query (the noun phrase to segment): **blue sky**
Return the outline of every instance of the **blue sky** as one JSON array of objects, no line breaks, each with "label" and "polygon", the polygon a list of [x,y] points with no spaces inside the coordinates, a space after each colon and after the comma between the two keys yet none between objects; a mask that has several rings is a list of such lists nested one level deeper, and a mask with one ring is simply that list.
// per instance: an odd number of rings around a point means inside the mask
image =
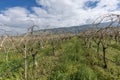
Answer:
[{"label": "blue sky", "polygon": [[[27,9],[31,12],[33,12],[33,10],[31,8],[35,6],[38,7],[42,8],[46,10],[47,10],[47,7],[44,7],[44,5],[38,5],[36,1],[37,0],[2,0],[0,3],[0,11],[3,11],[10,8],[15,7],[23,7]],[[88,1],[84,3],[86,4],[84,6],[86,10],[87,7],[87,9],[96,7],[98,2],[100,1]],[[43,0],[41,0],[41,1],[42,1]],[[47,1],[48,0],[46,0],[46,1]]]},{"label": "blue sky", "polygon": [[91,24],[96,18],[105,14],[115,13],[116,14],[120,14],[120,1],[118,0],[1,0],[0,5],[0,25],[0,29],[2,29],[10,31],[23,32],[27,31],[27,27],[28,28],[33,25],[32,21],[37,25],[39,26],[39,29],[53,28],[62,27],[76,26],[78,25]]},{"label": "blue sky", "polygon": [[33,6],[38,6],[35,0],[1,0],[0,5],[0,11],[3,10],[7,9],[11,7],[17,7],[15,6],[24,7],[28,9],[31,10],[30,8]]},{"label": "blue sky", "polygon": [[99,2],[100,1],[88,1],[85,3],[85,7],[90,8],[95,8]]}]

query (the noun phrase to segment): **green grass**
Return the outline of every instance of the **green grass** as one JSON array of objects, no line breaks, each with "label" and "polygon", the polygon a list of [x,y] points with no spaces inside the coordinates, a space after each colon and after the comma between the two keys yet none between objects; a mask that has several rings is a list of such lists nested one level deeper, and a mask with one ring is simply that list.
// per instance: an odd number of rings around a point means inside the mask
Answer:
[{"label": "green grass", "polygon": [[[107,50],[106,57],[108,59],[107,62],[108,68],[106,69],[103,68],[102,51],[101,45],[100,48],[100,55],[101,55],[98,59],[96,51],[97,46],[93,41],[92,43],[92,47],[90,48],[86,48],[86,47],[83,43],[82,39],[76,38],[78,37],[73,37],[72,39],[61,42],[61,48],[57,47],[59,46],[57,41],[55,41],[55,55],[52,55],[52,50],[51,41],[47,41],[44,48],[39,47],[37,40],[35,45],[33,45],[29,43],[28,47],[30,48],[31,46],[35,48],[34,49],[33,52],[38,51],[38,53],[36,57],[38,65],[34,70],[33,67],[33,63],[32,56],[28,56],[28,80],[36,80],[34,79],[41,80],[120,80],[120,46],[114,43],[113,42]],[[5,56],[6,58],[6,55],[2,49],[0,52],[0,80],[24,80],[24,60],[23,55],[22,55],[16,51],[15,52],[11,50],[9,53],[9,61],[6,61]],[[24,54],[24,51],[22,51],[22,54]]]}]

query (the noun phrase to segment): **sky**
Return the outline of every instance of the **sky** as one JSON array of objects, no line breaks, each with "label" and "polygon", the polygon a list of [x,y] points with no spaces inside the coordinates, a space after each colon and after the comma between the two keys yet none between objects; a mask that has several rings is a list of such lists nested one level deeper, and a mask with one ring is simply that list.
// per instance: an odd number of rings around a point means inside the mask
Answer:
[{"label": "sky", "polygon": [[26,32],[28,28],[34,24],[35,25],[39,26],[39,27],[35,29],[42,29],[53,28],[62,27],[77,26],[81,25],[90,24],[97,18],[105,14],[115,13],[116,14],[120,14],[120,0],[1,0],[0,3],[0,32],[3,32],[3,30],[10,32],[15,32],[22,33]]}]

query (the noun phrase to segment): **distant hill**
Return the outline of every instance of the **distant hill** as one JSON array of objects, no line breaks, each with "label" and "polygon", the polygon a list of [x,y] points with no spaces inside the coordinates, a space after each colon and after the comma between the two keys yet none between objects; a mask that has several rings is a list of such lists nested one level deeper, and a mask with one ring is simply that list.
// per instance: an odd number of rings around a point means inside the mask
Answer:
[{"label": "distant hill", "polygon": [[43,33],[48,34],[52,34],[50,33],[55,34],[69,33],[77,33],[81,31],[93,28],[93,26],[91,25],[81,25],[83,26],[79,26],[65,27],[56,28],[48,29],[43,29],[38,31],[34,31],[34,33],[35,35],[41,33],[42,33],[45,34]]},{"label": "distant hill", "polygon": [[[69,33],[74,33],[72,34],[78,33],[85,30],[96,28],[95,26],[91,24],[87,24],[87,25],[76,26],[66,27],[55,28],[49,29],[45,29],[34,31],[34,35],[41,34],[56,34]],[[103,24],[98,24],[100,25],[96,27],[98,28],[105,27],[109,25],[108,23],[101,23]]]}]

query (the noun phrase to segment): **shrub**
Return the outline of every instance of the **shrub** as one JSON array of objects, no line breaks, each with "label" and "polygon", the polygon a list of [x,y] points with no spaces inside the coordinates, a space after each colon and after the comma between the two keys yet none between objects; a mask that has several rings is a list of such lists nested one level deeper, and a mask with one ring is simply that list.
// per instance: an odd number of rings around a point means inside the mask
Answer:
[{"label": "shrub", "polygon": [[92,69],[85,65],[83,65],[79,67],[79,70],[70,76],[70,80],[97,80],[97,76],[96,75]]}]

